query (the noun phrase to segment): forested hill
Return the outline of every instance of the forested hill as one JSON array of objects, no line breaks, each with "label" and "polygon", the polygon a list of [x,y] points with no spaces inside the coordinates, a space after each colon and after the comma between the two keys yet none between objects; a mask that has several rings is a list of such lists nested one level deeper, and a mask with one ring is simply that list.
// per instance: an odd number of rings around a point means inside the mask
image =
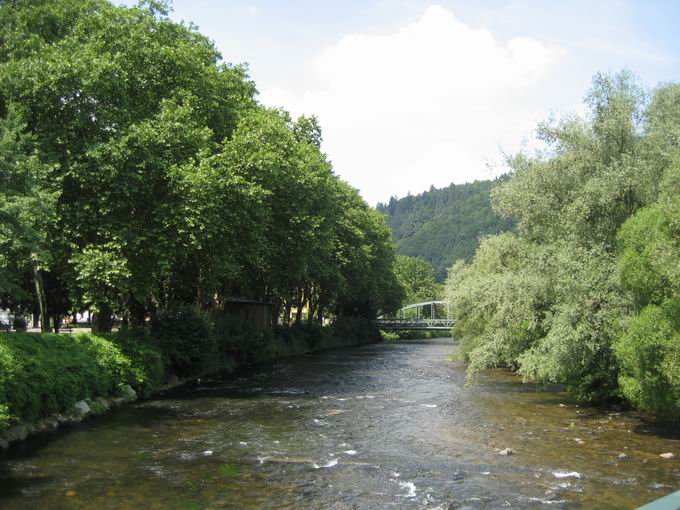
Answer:
[{"label": "forested hill", "polygon": [[479,243],[480,236],[497,233],[510,229],[513,224],[508,220],[502,219],[492,211],[489,198],[490,190],[506,177],[501,177],[494,180],[487,180],[458,185],[454,184],[441,189],[432,188],[428,191],[414,196],[410,195],[399,199],[392,197],[388,204],[378,204],[378,210],[385,215],[391,227],[398,253],[405,255],[422,257],[434,265],[437,281],[444,281],[449,266],[458,259],[469,260],[473,255]]}]

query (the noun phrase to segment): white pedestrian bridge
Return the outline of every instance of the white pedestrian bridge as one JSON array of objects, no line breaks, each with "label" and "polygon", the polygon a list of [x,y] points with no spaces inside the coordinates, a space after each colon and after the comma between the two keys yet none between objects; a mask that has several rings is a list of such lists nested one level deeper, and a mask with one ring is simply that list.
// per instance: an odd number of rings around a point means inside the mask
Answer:
[{"label": "white pedestrian bridge", "polygon": [[[448,330],[455,324],[455,320],[450,315],[450,309],[447,302],[443,301],[426,301],[407,305],[403,307],[397,312],[395,317],[379,317],[376,321],[379,328],[386,331],[407,330]],[[444,318],[438,316],[438,310],[441,310],[444,306],[446,311]]]}]

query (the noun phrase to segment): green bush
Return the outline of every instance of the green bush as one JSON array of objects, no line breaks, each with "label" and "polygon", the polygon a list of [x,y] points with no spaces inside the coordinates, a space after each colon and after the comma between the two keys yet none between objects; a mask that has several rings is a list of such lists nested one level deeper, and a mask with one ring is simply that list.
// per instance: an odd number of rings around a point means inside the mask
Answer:
[{"label": "green bush", "polygon": [[195,306],[185,305],[180,305],[165,309],[153,318],[151,325],[151,333],[157,340],[162,351],[167,356],[173,371],[182,376],[189,376],[200,372],[206,362],[214,352],[215,347],[209,319],[207,315]]},{"label": "green bush", "polygon": [[0,404],[0,431],[8,427],[11,421],[11,417],[9,413],[9,408],[7,404]]},{"label": "green bush", "polygon": [[291,327],[276,327],[271,330],[258,330],[233,318],[223,317],[211,324],[207,317],[190,306],[169,310],[156,318],[150,330],[142,328],[122,328],[119,332],[109,335],[81,334],[69,335],[18,333],[0,335],[0,431],[18,421],[33,421],[56,412],[69,411],[75,402],[88,398],[115,396],[129,383],[141,397],[151,396],[163,383],[169,370],[182,375],[195,375],[205,370],[212,371],[246,365],[284,356],[299,354],[312,350],[364,343],[376,338],[375,326],[368,320],[347,318],[337,321],[332,328],[303,324]]},{"label": "green bush", "polygon": [[437,338],[447,338],[452,336],[449,330],[434,331],[424,330],[414,330],[392,331],[382,331],[381,329],[380,333],[383,340],[387,341],[410,340],[428,339]]},{"label": "green bush", "polygon": [[341,345],[353,345],[365,343],[381,339],[380,333],[375,323],[366,319],[355,317],[339,317],[333,324],[331,328],[331,334],[341,342]]},{"label": "green bush", "polygon": [[11,421],[31,421],[58,412],[63,412],[71,408],[77,400],[117,394],[126,383],[139,387],[139,373],[134,371],[134,364],[111,339],[89,334],[68,335],[15,333],[0,336],[0,427],[6,427]]},{"label": "green bush", "polygon": [[661,417],[668,418],[680,417],[680,299],[666,300],[662,305],[648,305],[637,316],[632,319],[626,331],[617,340],[615,347],[616,355],[621,367],[619,378],[621,389],[628,400],[640,409],[650,411]]},{"label": "green bush", "polygon": [[112,336],[112,340],[118,345],[121,350],[131,361],[131,369],[134,379],[130,384],[141,397],[150,397],[162,384],[165,378],[165,363],[158,343],[145,328],[123,328]]},{"label": "green bush", "polygon": [[27,328],[27,322],[25,318],[21,317],[15,317],[12,323],[12,327],[18,332],[25,332]]},{"label": "green bush", "polygon": [[[268,344],[267,335],[246,323],[241,322],[238,318],[230,315],[222,315],[215,320],[213,328],[214,349],[218,360],[224,360],[229,365],[232,359],[237,365],[244,366],[267,359],[263,352]],[[224,364],[224,361],[219,364]]]}]

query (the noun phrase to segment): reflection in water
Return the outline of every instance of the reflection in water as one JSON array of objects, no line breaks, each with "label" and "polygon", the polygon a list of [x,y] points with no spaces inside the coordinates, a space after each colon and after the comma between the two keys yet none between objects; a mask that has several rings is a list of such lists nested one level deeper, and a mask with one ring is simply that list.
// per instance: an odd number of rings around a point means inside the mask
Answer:
[{"label": "reflection in water", "polygon": [[[635,415],[577,407],[558,391],[545,391],[520,383],[514,375],[498,371],[482,375],[475,386],[466,387],[464,369],[459,363],[444,361],[456,346],[449,340],[376,345],[335,351],[279,362],[236,377],[213,380],[123,409],[89,423],[20,445],[0,460],[0,508],[189,508],[542,508],[631,508],[680,488],[680,461],[659,458],[661,452],[680,452],[680,439],[668,435],[673,431],[653,430]],[[500,455],[507,448],[513,455]]]}]

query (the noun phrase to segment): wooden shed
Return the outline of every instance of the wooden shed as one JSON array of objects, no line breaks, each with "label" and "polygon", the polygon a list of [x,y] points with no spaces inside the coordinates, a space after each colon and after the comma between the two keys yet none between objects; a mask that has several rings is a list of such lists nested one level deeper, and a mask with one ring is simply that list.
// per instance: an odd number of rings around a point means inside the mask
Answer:
[{"label": "wooden shed", "polygon": [[224,310],[225,314],[235,317],[244,323],[249,324],[261,329],[270,329],[272,326],[272,317],[273,309],[272,304],[258,301],[234,298],[230,298],[224,301]]}]

